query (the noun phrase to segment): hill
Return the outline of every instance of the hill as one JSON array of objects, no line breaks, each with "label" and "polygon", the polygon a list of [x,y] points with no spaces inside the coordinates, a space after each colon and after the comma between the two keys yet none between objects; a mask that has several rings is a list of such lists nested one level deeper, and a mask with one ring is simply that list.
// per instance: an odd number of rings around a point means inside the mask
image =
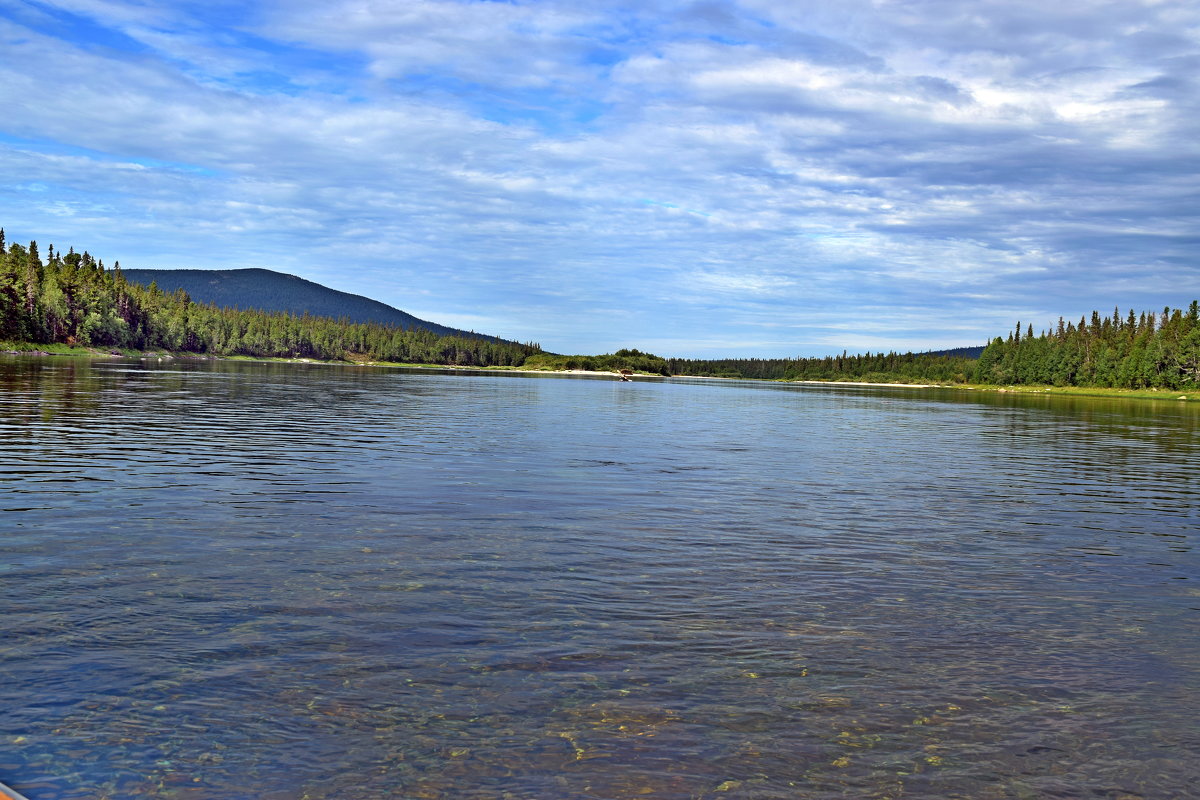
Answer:
[{"label": "hill", "polygon": [[920,354],[931,356],[943,356],[958,357],[972,359],[978,359],[985,347],[984,346],[967,346],[935,351],[930,351]]},{"label": "hill", "polygon": [[296,276],[259,268],[229,270],[165,269],[129,269],[121,271],[127,281],[144,285],[157,284],[158,288],[169,293],[182,289],[195,301],[224,307],[325,317],[359,323],[370,322],[409,329],[416,328],[425,329],[443,336],[462,336],[500,342],[499,338],[461,330],[420,319],[403,311],[366,297],[332,289]]}]

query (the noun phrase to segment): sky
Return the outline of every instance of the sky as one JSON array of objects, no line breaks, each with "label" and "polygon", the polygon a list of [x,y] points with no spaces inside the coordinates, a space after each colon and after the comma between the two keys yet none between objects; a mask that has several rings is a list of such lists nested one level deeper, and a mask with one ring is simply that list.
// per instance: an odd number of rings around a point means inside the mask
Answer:
[{"label": "sky", "polygon": [[71,246],[127,268],[269,268],[377,299],[431,321],[539,344],[552,352],[599,353],[632,346],[669,357],[800,356],[977,345],[1023,321],[1038,329],[1100,309],[1183,307],[1200,294],[1200,2],[1185,1],[837,0],[462,2],[458,0],[175,0],[0,0],[0,223],[11,241]]}]

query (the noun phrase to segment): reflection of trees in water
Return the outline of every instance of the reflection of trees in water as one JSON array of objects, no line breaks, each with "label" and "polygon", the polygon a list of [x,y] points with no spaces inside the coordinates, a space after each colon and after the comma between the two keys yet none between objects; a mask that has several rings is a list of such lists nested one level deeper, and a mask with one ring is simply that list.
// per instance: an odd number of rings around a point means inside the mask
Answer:
[{"label": "reflection of trees in water", "polygon": [[0,391],[8,400],[0,406],[0,413],[15,427],[2,432],[10,435],[28,433],[23,427],[38,422],[51,422],[63,414],[87,416],[99,408],[99,395],[106,383],[105,378],[92,370],[90,361],[75,359],[40,357],[13,357],[0,359]]},{"label": "reflection of trees in water", "polygon": [[1163,470],[1163,455],[1172,456],[1181,465],[1195,459],[1200,442],[1196,435],[1200,430],[1200,408],[1166,399],[1159,401],[1140,399],[980,393],[969,399],[977,403],[1008,410],[982,417],[976,428],[986,448],[1021,451],[1021,442],[1027,442],[1030,451],[1055,453],[1053,463],[1038,468],[1065,478],[1081,478],[1093,481],[1111,478],[1111,483],[1154,481],[1177,483],[1197,480],[1192,469]]}]

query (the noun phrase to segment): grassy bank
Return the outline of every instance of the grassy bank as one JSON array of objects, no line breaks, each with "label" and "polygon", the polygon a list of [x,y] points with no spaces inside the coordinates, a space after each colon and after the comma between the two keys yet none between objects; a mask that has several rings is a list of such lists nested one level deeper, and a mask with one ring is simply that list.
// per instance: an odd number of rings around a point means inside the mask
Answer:
[{"label": "grassy bank", "polygon": [[779,381],[786,383],[799,383],[837,385],[863,385],[950,389],[1020,394],[1037,394],[1107,398],[1165,400],[1181,402],[1200,402],[1200,390],[1132,389],[1109,387],[1029,385],[999,385],[963,383],[912,383],[882,380],[868,382],[848,381]]},{"label": "grassy bank", "polygon": [[[348,353],[342,359],[320,359],[297,357],[250,356],[237,354],[217,355],[182,351],[150,350],[146,351],[126,348],[103,348],[57,343],[46,344],[22,342],[0,341],[0,354],[100,358],[126,357],[131,358],[166,358],[264,363],[289,363],[345,365],[484,372],[573,372],[585,371],[541,362],[534,365],[509,366],[505,365],[481,366],[423,362],[405,362],[374,360],[364,354]],[[596,374],[606,374],[602,370]]]},{"label": "grassy bank", "polygon": [[[0,353],[14,354],[106,358],[117,357],[140,358],[170,358],[273,363],[308,363],[438,370],[442,371],[515,372],[535,374],[588,373],[599,375],[615,373],[620,367],[606,369],[595,363],[578,363],[579,356],[534,356],[526,365],[481,367],[421,362],[374,361],[362,354],[347,353],[345,359],[321,360],[306,358],[259,357],[239,355],[214,356],[203,354],[157,350],[146,351],[122,348],[99,348],[74,345],[0,341]],[[1019,394],[1033,394],[1187,402],[1200,402],[1200,390],[1167,390],[1077,386],[1041,386],[944,383],[913,383],[871,376],[876,380],[815,381],[809,380],[776,382],[818,385],[848,386],[859,385],[949,389]],[[647,377],[665,377],[660,373],[642,369],[634,372]],[[744,378],[708,377],[712,380],[749,380]]]},{"label": "grassy bank", "polygon": [[376,361],[357,354],[347,354],[347,358],[330,360],[295,357],[261,357],[241,355],[212,355],[185,351],[143,350],[124,348],[103,348],[57,343],[46,344],[22,342],[0,341],[0,353],[15,355],[40,355],[97,358],[125,357],[130,358],[168,358],[273,363],[310,363],[417,368],[491,371],[520,370],[524,368],[507,366],[477,367],[446,364]]},{"label": "grassy bank", "polygon": [[165,351],[147,351],[125,348],[100,348],[59,343],[37,343],[0,341],[0,353],[13,354],[91,357],[159,357],[171,355]]},{"label": "grassy bank", "polygon": [[1130,398],[1195,402],[1200,400],[1200,391],[1194,390],[1142,389],[1132,389],[1105,387],[1067,386],[997,386],[977,384],[957,387],[959,388],[1019,394],[1041,394],[1120,398],[1125,399]]}]

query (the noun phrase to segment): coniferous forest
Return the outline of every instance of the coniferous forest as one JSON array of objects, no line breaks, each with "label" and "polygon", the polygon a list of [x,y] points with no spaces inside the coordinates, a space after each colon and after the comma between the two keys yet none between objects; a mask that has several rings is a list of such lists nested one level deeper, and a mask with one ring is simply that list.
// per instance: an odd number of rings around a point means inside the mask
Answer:
[{"label": "coniferous forest", "polygon": [[385,361],[483,367],[493,366],[598,370],[631,369],[659,374],[757,379],[1108,387],[1136,389],[1190,389],[1200,387],[1200,309],[1194,300],[1188,308],[1101,316],[1097,311],[1077,324],[1060,319],[1056,329],[1035,335],[1031,325],[990,341],[977,359],[951,353],[883,353],[787,359],[665,359],[633,349],[602,356],[553,356],[534,343],[522,344],[480,336],[443,336],[428,330],[221,307],[193,302],[183,290],[170,293],[126,281],[117,263],[110,270],[88,253],[62,252],[49,247],[43,259],[36,242],[7,245],[0,228],[0,342],[167,351],[205,355]]},{"label": "coniferous forest", "polygon": [[849,355],[844,352],[840,355],[820,358],[771,359],[670,359],[667,366],[672,374],[679,375],[796,381],[802,380],[925,383],[967,383],[973,380],[976,362],[970,358],[942,355],[903,353]]},{"label": "coniferous forest", "polygon": [[125,281],[117,263],[110,270],[86,252],[60,252],[48,247],[44,261],[34,241],[27,248],[16,243],[6,247],[0,228],[0,341],[46,344],[75,344],[101,348],[156,349],[205,355],[363,360],[441,364],[459,366],[517,366],[541,349],[535,344],[518,344],[481,337],[443,336],[424,329],[341,322],[327,318],[231,309],[192,302],[184,291],[169,293]]},{"label": "coniferous forest", "polygon": [[977,360],[951,354],[883,353],[794,359],[669,360],[671,374],[792,380],[853,380],[873,382],[970,383],[990,385],[1028,385],[1106,387],[1137,389],[1180,389],[1200,387],[1200,309],[1194,300],[1186,310],[1164,308],[1161,313],[1129,311],[1124,318],[1118,309],[1111,318],[1102,318],[1097,311],[1077,324],[1059,320],[1056,330],[1034,334],[1031,324],[1023,331],[1020,322],[1008,337],[996,337],[984,349]]},{"label": "coniferous forest", "polygon": [[1180,389],[1200,386],[1200,306],[1193,300],[1186,310],[1163,308],[1161,314],[1143,312],[1139,315],[1132,310],[1123,318],[1118,308],[1110,318],[1102,318],[1098,312],[1092,312],[1090,320],[1082,317],[1078,324],[1066,323],[1060,318],[1056,330],[1035,336],[1031,324],[1022,334],[1020,322],[1007,338],[997,337],[981,352],[975,371],[977,382],[992,384],[1119,387],[1123,388]]}]

